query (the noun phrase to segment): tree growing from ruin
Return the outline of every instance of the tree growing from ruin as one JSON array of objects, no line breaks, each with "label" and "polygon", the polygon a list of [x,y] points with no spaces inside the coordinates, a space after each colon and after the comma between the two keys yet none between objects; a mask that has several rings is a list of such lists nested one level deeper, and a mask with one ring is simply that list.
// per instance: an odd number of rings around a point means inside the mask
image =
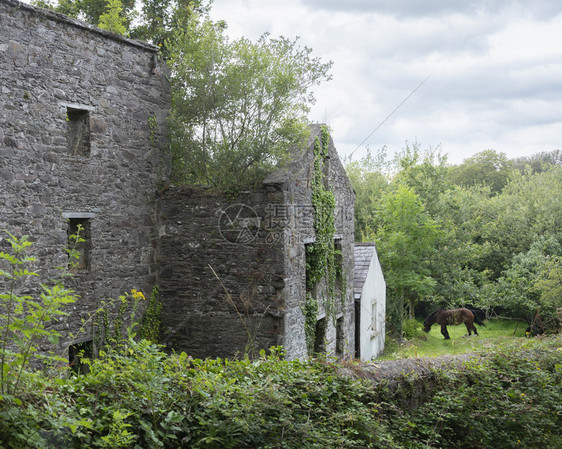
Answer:
[{"label": "tree growing from ruin", "polygon": [[84,20],[108,30],[147,41],[161,47],[161,56],[168,61],[171,72],[172,104],[169,123],[172,160],[172,180],[176,183],[210,185],[222,190],[234,190],[251,186],[262,180],[272,169],[287,160],[290,150],[305,142],[308,135],[307,114],[315,99],[311,87],[331,78],[328,73],[332,63],[325,63],[312,55],[312,50],[299,45],[298,38],[293,40],[282,37],[275,39],[264,33],[255,43],[245,38],[230,40],[227,35],[225,21],[213,22],[209,16],[211,0],[140,0],[135,11],[135,0],[57,0],[56,5],[49,0],[36,0],[35,4]]},{"label": "tree growing from ruin", "polygon": [[169,42],[172,94],[172,109],[169,122],[173,162],[173,181],[177,183],[194,183],[211,185],[222,190],[230,190],[248,186],[261,181],[272,168],[286,159],[290,148],[304,142],[308,131],[306,115],[315,98],[309,88],[329,78],[330,63],[324,63],[312,56],[309,48],[299,46],[298,39],[292,40],[282,37],[274,39],[265,33],[256,43],[244,38],[231,41],[226,34],[224,22],[213,22],[210,18],[192,14],[187,27],[176,31],[173,42]]},{"label": "tree growing from ruin", "polygon": [[99,28],[119,34],[124,35],[126,32],[126,28],[125,19],[122,13],[123,11],[123,5],[121,0],[108,0],[107,7],[106,11],[100,15],[98,24]]}]

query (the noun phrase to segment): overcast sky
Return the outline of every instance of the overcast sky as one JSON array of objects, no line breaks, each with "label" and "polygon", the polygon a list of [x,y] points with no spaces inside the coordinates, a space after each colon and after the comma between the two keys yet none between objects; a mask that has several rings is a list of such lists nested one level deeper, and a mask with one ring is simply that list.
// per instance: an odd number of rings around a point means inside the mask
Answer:
[{"label": "overcast sky", "polygon": [[[407,143],[419,142],[422,149],[440,147],[442,153],[448,154],[450,163],[460,163],[463,159],[486,149],[493,149],[517,157],[562,148],[562,2],[557,0],[283,0],[214,0],[212,18],[225,20],[229,25],[228,33],[234,38],[242,36],[255,40],[264,32],[293,38],[300,35],[300,43],[313,49],[313,55],[334,63],[332,70],[333,80],[315,88],[317,102],[310,115],[311,121],[330,125],[340,157],[354,152],[354,159],[363,156],[368,145],[373,151],[386,145],[390,154],[404,148]],[[425,80],[423,84],[362,146],[358,147],[404,99]]]}]

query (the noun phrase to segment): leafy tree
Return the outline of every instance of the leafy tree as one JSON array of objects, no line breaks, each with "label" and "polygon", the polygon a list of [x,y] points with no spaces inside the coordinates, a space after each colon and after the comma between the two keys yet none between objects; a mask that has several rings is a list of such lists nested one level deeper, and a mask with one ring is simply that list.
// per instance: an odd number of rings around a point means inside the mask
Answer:
[{"label": "leafy tree", "polygon": [[468,158],[464,162],[458,166],[451,168],[449,174],[451,181],[461,186],[466,188],[478,185],[484,185],[490,187],[492,194],[499,194],[507,183],[512,169],[512,163],[504,153],[499,153],[494,150],[489,149]]},{"label": "leafy tree", "polygon": [[440,233],[439,225],[427,215],[419,197],[408,187],[400,185],[395,192],[388,193],[383,199],[381,206],[381,215],[382,225],[376,236],[378,252],[385,274],[387,286],[392,293],[398,312],[398,323],[401,329],[404,302],[409,302],[409,317],[414,319],[414,308],[416,300],[431,294],[435,285],[435,281],[430,275],[428,264],[429,258],[434,252],[433,244]]},{"label": "leafy tree", "polygon": [[[71,17],[87,21],[92,24],[97,25],[101,22],[101,17],[109,11],[119,7],[116,0],[56,0],[56,3],[52,3],[51,0],[37,0],[32,3],[40,7],[51,9]],[[127,32],[129,30],[135,15],[135,0],[120,0],[122,9],[119,12],[121,22]],[[125,32],[119,34],[127,34]]]},{"label": "leafy tree", "polygon": [[513,160],[513,168],[519,170],[523,175],[529,168],[532,174],[548,170],[550,168],[557,165],[562,167],[562,151],[558,149],[548,152],[541,152],[531,156],[520,157]]},{"label": "leafy tree", "polygon": [[209,12],[212,0],[208,2],[204,0],[142,0],[141,4],[138,24],[131,31],[131,37],[149,42],[161,48],[161,55],[164,59],[168,59],[169,55],[168,46],[171,42],[175,42],[176,31],[183,29],[188,25],[189,19],[193,13],[202,15]]},{"label": "leafy tree", "polygon": [[379,226],[378,213],[383,195],[388,191],[390,184],[387,176],[383,173],[385,164],[386,149],[382,148],[377,155],[373,155],[370,151],[361,159],[357,161],[345,160],[345,167],[346,173],[352,184],[356,195],[355,208],[355,237],[356,241],[366,241],[373,238]]},{"label": "leafy tree", "polygon": [[501,302],[494,306],[500,306],[504,310],[508,310],[510,315],[531,323],[538,309],[543,323],[548,327],[555,328],[558,324],[556,309],[562,306],[562,272],[560,263],[562,258],[562,245],[556,238],[552,237],[537,239],[532,245],[528,252],[519,254],[514,257],[513,263],[498,280],[496,290]]},{"label": "leafy tree", "polygon": [[123,15],[123,6],[120,0],[108,0],[107,4],[107,8],[105,12],[99,16],[99,28],[119,34],[123,35],[127,32],[125,24],[125,19]]},{"label": "leafy tree", "polygon": [[76,18],[129,37],[146,41],[161,47],[161,56],[167,59],[168,53],[166,46],[166,41],[173,41],[175,30],[185,27],[188,19],[193,11],[204,12],[209,10],[210,6],[205,0],[139,0],[121,0],[121,9],[118,8],[117,0],[34,0],[33,4],[39,7],[51,9],[71,17]]},{"label": "leafy tree", "polygon": [[446,165],[447,157],[443,155],[436,149],[429,148],[423,152],[417,142],[412,145],[407,145],[403,151],[395,156],[394,164],[398,171],[393,182],[398,182],[411,187],[420,198],[427,212],[431,215],[435,217],[439,215],[439,198],[450,186],[446,179],[447,168]]},{"label": "leafy tree", "polygon": [[181,183],[196,183],[209,184],[223,190],[236,189],[261,181],[272,167],[286,159],[289,149],[304,141],[307,131],[305,115],[315,98],[309,88],[330,77],[326,75],[331,65],[311,56],[311,49],[298,47],[298,42],[281,37],[273,40],[266,33],[255,43],[243,38],[231,42],[224,32],[225,25],[194,15],[184,30],[177,30],[175,42],[169,42],[172,94],[172,110],[170,116],[170,129],[173,163],[173,181]]}]

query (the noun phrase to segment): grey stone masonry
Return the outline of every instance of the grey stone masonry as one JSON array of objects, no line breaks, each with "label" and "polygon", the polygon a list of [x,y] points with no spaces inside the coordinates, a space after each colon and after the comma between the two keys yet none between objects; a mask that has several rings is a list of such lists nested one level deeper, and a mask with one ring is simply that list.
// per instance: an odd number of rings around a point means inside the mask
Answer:
[{"label": "grey stone masonry", "polygon": [[[84,225],[86,241],[80,267],[71,283],[82,298],[72,307],[70,317],[60,324],[62,332],[79,328],[81,319],[87,317],[103,299],[113,298],[133,288],[143,291],[147,296],[157,280],[157,259],[158,251],[156,191],[165,174],[161,161],[161,150],[166,143],[164,122],[171,101],[165,70],[158,60],[156,46],[130,40],[58,14],[11,0],[0,0],[0,233],[5,230],[17,235],[27,234],[34,243],[31,252],[38,260],[35,267],[43,281],[55,275],[52,267],[67,264],[67,235],[80,224]],[[67,331],[59,346],[65,348],[71,340]]]},{"label": "grey stone masonry", "polygon": [[[233,197],[214,193],[206,189],[169,188],[162,197],[162,227],[160,233],[162,253],[160,284],[164,306],[162,317],[164,343],[195,357],[229,357],[256,352],[274,345],[283,345],[288,359],[307,357],[304,310],[306,295],[306,263],[305,246],[316,239],[313,223],[314,211],[311,198],[311,180],[313,165],[313,141],[320,133],[320,126],[313,126],[309,145],[293,157],[292,162],[267,178],[259,189]],[[339,356],[352,355],[354,346],[353,263],[353,216],[354,194],[331,140],[325,176],[336,197],[336,238],[342,253],[341,261],[344,274],[343,297],[338,307],[336,324],[321,308],[317,319],[326,321],[325,352]],[[315,293],[321,303],[326,294],[326,285],[320,285]]]}]

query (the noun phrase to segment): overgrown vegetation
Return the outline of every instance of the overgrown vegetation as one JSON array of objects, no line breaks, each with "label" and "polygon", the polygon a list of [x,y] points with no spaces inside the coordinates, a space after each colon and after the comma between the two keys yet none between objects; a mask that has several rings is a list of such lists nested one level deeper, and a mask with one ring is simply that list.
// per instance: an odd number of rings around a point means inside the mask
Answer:
[{"label": "overgrown vegetation", "polygon": [[280,166],[290,157],[291,151],[305,143],[308,136],[308,122],[306,115],[315,99],[311,88],[330,78],[331,62],[325,63],[313,56],[310,48],[300,45],[297,38],[292,40],[285,37],[273,38],[265,33],[255,43],[245,38],[230,40],[225,31],[227,24],[223,21],[213,22],[209,14],[212,1],[163,0],[77,0],[37,0],[34,4],[85,20],[104,29],[135,38],[146,40],[160,46],[160,54],[169,65],[172,102],[168,124],[171,152],[171,180],[177,184],[205,184],[223,191],[234,191],[251,187],[262,181],[275,168]]},{"label": "overgrown vegetation", "polygon": [[0,400],[0,444],[6,448],[101,447],[140,448],[240,448],[319,448],[332,447],[351,448],[514,447],[520,445],[530,448],[557,447],[560,442],[559,430],[562,418],[562,358],[553,341],[530,343],[525,348],[507,347],[480,358],[473,359],[460,369],[434,372],[437,386],[421,407],[414,409],[399,405],[409,393],[404,390],[391,392],[382,384],[353,380],[340,374],[338,365],[322,360],[284,361],[278,351],[255,360],[194,360],[183,354],[168,356],[146,341],[136,342],[132,339],[89,362],[88,374],[54,378],[39,374],[25,377],[26,392],[17,401],[7,398]]},{"label": "overgrown vegetation", "polygon": [[[10,236],[11,253],[0,253],[9,290],[1,294],[3,313],[0,328],[2,336],[2,390],[0,394],[0,445],[5,448],[187,448],[321,448],[330,447],[353,448],[510,447],[520,444],[530,448],[555,447],[560,444],[559,427],[562,423],[562,340],[543,339],[501,347],[473,359],[459,369],[434,370],[435,385],[420,407],[413,409],[406,405],[414,379],[411,373],[405,373],[401,382],[406,387],[388,390],[385,383],[355,380],[341,373],[341,366],[328,359],[289,361],[283,359],[282,349],[273,347],[267,357],[264,350],[256,360],[194,360],[185,354],[165,354],[160,347],[144,339],[136,340],[136,307],[145,296],[134,289],[116,300],[122,312],[101,328],[105,336],[95,359],[81,353],[81,370],[73,370],[58,356],[38,370],[31,370],[31,354],[40,356],[37,345],[42,339],[56,337],[56,332],[47,328],[63,303],[53,301],[52,290],[45,289],[39,301],[20,295],[23,276],[34,276],[24,267],[34,260],[27,255],[28,239]],[[154,290],[145,325],[147,335],[158,329],[152,323],[159,304]],[[361,364],[349,362],[343,367],[360,373]],[[70,248],[71,260],[81,257]]]},{"label": "overgrown vegetation", "polygon": [[[562,308],[562,232],[562,207],[558,198],[562,196],[562,168],[559,151],[544,153],[528,158],[509,160],[504,154],[489,150],[469,158],[461,164],[451,166],[438,151],[430,149],[424,152],[415,144],[408,147],[393,160],[388,160],[383,148],[376,156],[370,153],[360,161],[348,162],[347,171],[357,194],[356,209],[356,235],[364,240],[375,240],[387,284],[387,328],[399,333],[404,317],[403,306],[409,306],[410,314],[424,317],[439,307],[451,308],[465,306],[483,309],[488,317],[501,316],[520,319],[531,325],[534,320],[548,331],[557,331],[560,327],[556,308]],[[540,321],[536,320],[538,310]]]},{"label": "overgrown vegetation", "polygon": [[[339,253],[334,244],[335,224],[335,209],[336,203],[335,196],[330,186],[325,185],[325,162],[328,157],[330,135],[327,127],[322,127],[320,136],[315,138],[314,147],[314,168],[311,185],[312,195],[312,205],[314,209],[314,228],[316,238],[314,242],[306,246],[306,283],[307,295],[304,312],[305,316],[305,330],[309,355],[314,353],[314,341],[324,341],[326,328],[318,328],[317,324],[320,305],[324,308],[326,316],[335,323],[339,303],[344,299],[345,291],[337,291],[336,286],[337,278],[344,275],[338,272],[337,260]],[[327,294],[319,298],[315,296],[317,287],[323,281]]]},{"label": "overgrown vegetation", "polygon": [[[3,396],[18,402],[22,402],[18,397],[24,390],[24,377],[31,364],[41,364],[48,366],[64,360],[54,355],[40,350],[39,345],[47,340],[50,344],[57,344],[60,333],[51,327],[54,322],[67,315],[63,308],[77,299],[73,291],[65,287],[60,279],[40,284],[41,294],[34,296],[21,289],[30,279],[38,275],[27,267],[36,260],[27,254],[26,250],[31,244],[27,236],[20,238],[8,233],[7,241],[11,248],[9,252],[0,251],[0,285],[7,285],[6,291],[0,291],[0,400]],[[79,257],[75,251],[70,251],[71,268],[73,262]],[[77,241],[80,236],[75,236]]]},{"label": "overgrown vegetation", "polygon": [[256,43],[244,38],[232,41],[225,35],[225,24],[212,22],[208,17],[200,18],[194,13],[185,29],[176,30],[174,41],[169,43],[172,95],[172,106],[169,123],[172,153],[172,178],[175,183],[207,184],[224,191],[241,189],[261,182],[271,170],[286,161],[292,149],[304,144],[308,135],[306,114],[314,98],[309,89],[326,78],[331,64],[324,64],[311,56],[311,49],[299,46],[297,41],[281,37],[275,40],[265,33]]}]

